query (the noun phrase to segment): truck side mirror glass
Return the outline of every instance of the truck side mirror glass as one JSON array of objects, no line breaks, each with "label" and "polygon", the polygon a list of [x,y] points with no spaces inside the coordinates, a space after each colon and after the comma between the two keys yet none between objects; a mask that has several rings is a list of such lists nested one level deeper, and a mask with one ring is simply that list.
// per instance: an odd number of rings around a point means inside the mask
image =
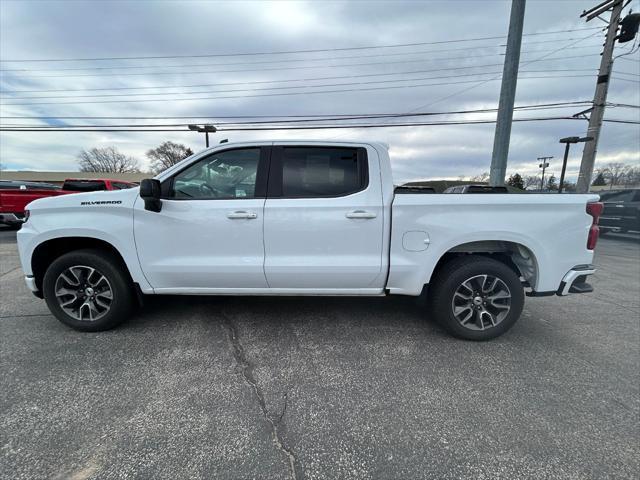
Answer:
[{"label": "truck side mirror glass", "polygon": [[145,201],[145,209],[154,212],[160,212],[162,207],[162,203],[160,199],[161,195],[161,189],[159,180],[155,179],[143,179],[140,184],[140,197]]}]

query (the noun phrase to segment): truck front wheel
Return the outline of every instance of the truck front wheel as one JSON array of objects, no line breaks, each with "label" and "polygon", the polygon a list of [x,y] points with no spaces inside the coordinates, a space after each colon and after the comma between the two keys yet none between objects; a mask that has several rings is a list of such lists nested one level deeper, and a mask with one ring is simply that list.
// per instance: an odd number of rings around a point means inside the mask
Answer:
[{"label": "truck front wheel", "polygon": [[62,255],[53,262],[46,271],[43,281],[43,294],[49,308],[55,317],[67,326],[80,331],[101,331],[113,328],[127,319],[131,314],[134,304],[134,298],[131,282],[121,266],[119,259],[108,253],[97,250],[79,250]]},{"label": "truck front wheel", "polygon": [[431,313],[442,327],[456,337],[478,341],[488,340],[500,336],[513,326],[520,316],[524,305],[524,292],[519,277],[510,267],[499,261],[481,256],[466,255],[455,259],[445,264],[436,276],[429,289],[429,300]]}]

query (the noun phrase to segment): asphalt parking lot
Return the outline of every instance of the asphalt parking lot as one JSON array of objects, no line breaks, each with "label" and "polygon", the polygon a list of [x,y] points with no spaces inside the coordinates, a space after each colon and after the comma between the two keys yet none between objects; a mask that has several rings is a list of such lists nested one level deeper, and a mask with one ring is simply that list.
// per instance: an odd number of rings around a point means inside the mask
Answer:
[{"label": "asphalt parking lot", "polygon": [[13,232],[0,231],[0,477],[5,478],[227,478],[231,479],[458,478],[639,478],[640,459],[640,242],[630,237],[607,236],[599,241],[594,294],[528,299],[521,321],[506,335],[487,344],[454,340],[425,318],[424,307],[411,298],[336,299],[318,298],[241,298],[163,297],[150,299],[136,318],[115,331],[94,334],[74,332],[56,321],[23,284]]}]

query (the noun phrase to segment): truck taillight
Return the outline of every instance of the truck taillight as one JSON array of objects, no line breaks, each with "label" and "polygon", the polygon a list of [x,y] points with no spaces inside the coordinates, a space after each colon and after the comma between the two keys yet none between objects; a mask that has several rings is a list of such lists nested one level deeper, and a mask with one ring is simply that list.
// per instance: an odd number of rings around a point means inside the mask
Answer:
[{"label": "truck taillight", "polygon": [[598,238],[599,234],[599,225],[598,227],[599,218],[603,211],[604,207],[603,203],[599,202],[592,202],[586,204],[586,211],[592,218],[592,224],[589,230],[587,245],[587,250],[594,250],[597,243]]}]

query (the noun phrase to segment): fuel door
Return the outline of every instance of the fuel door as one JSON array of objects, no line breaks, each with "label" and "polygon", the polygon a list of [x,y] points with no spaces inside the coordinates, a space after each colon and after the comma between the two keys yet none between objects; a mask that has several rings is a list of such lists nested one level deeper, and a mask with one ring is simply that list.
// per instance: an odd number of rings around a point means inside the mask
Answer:
[{"label": "fuel door", "polygon": [[412,252],[422,251],[427,249],[430,243],[429,235],[423,231],[406,231],[403,236],[403,248],[408,251],[414,251]]}]

